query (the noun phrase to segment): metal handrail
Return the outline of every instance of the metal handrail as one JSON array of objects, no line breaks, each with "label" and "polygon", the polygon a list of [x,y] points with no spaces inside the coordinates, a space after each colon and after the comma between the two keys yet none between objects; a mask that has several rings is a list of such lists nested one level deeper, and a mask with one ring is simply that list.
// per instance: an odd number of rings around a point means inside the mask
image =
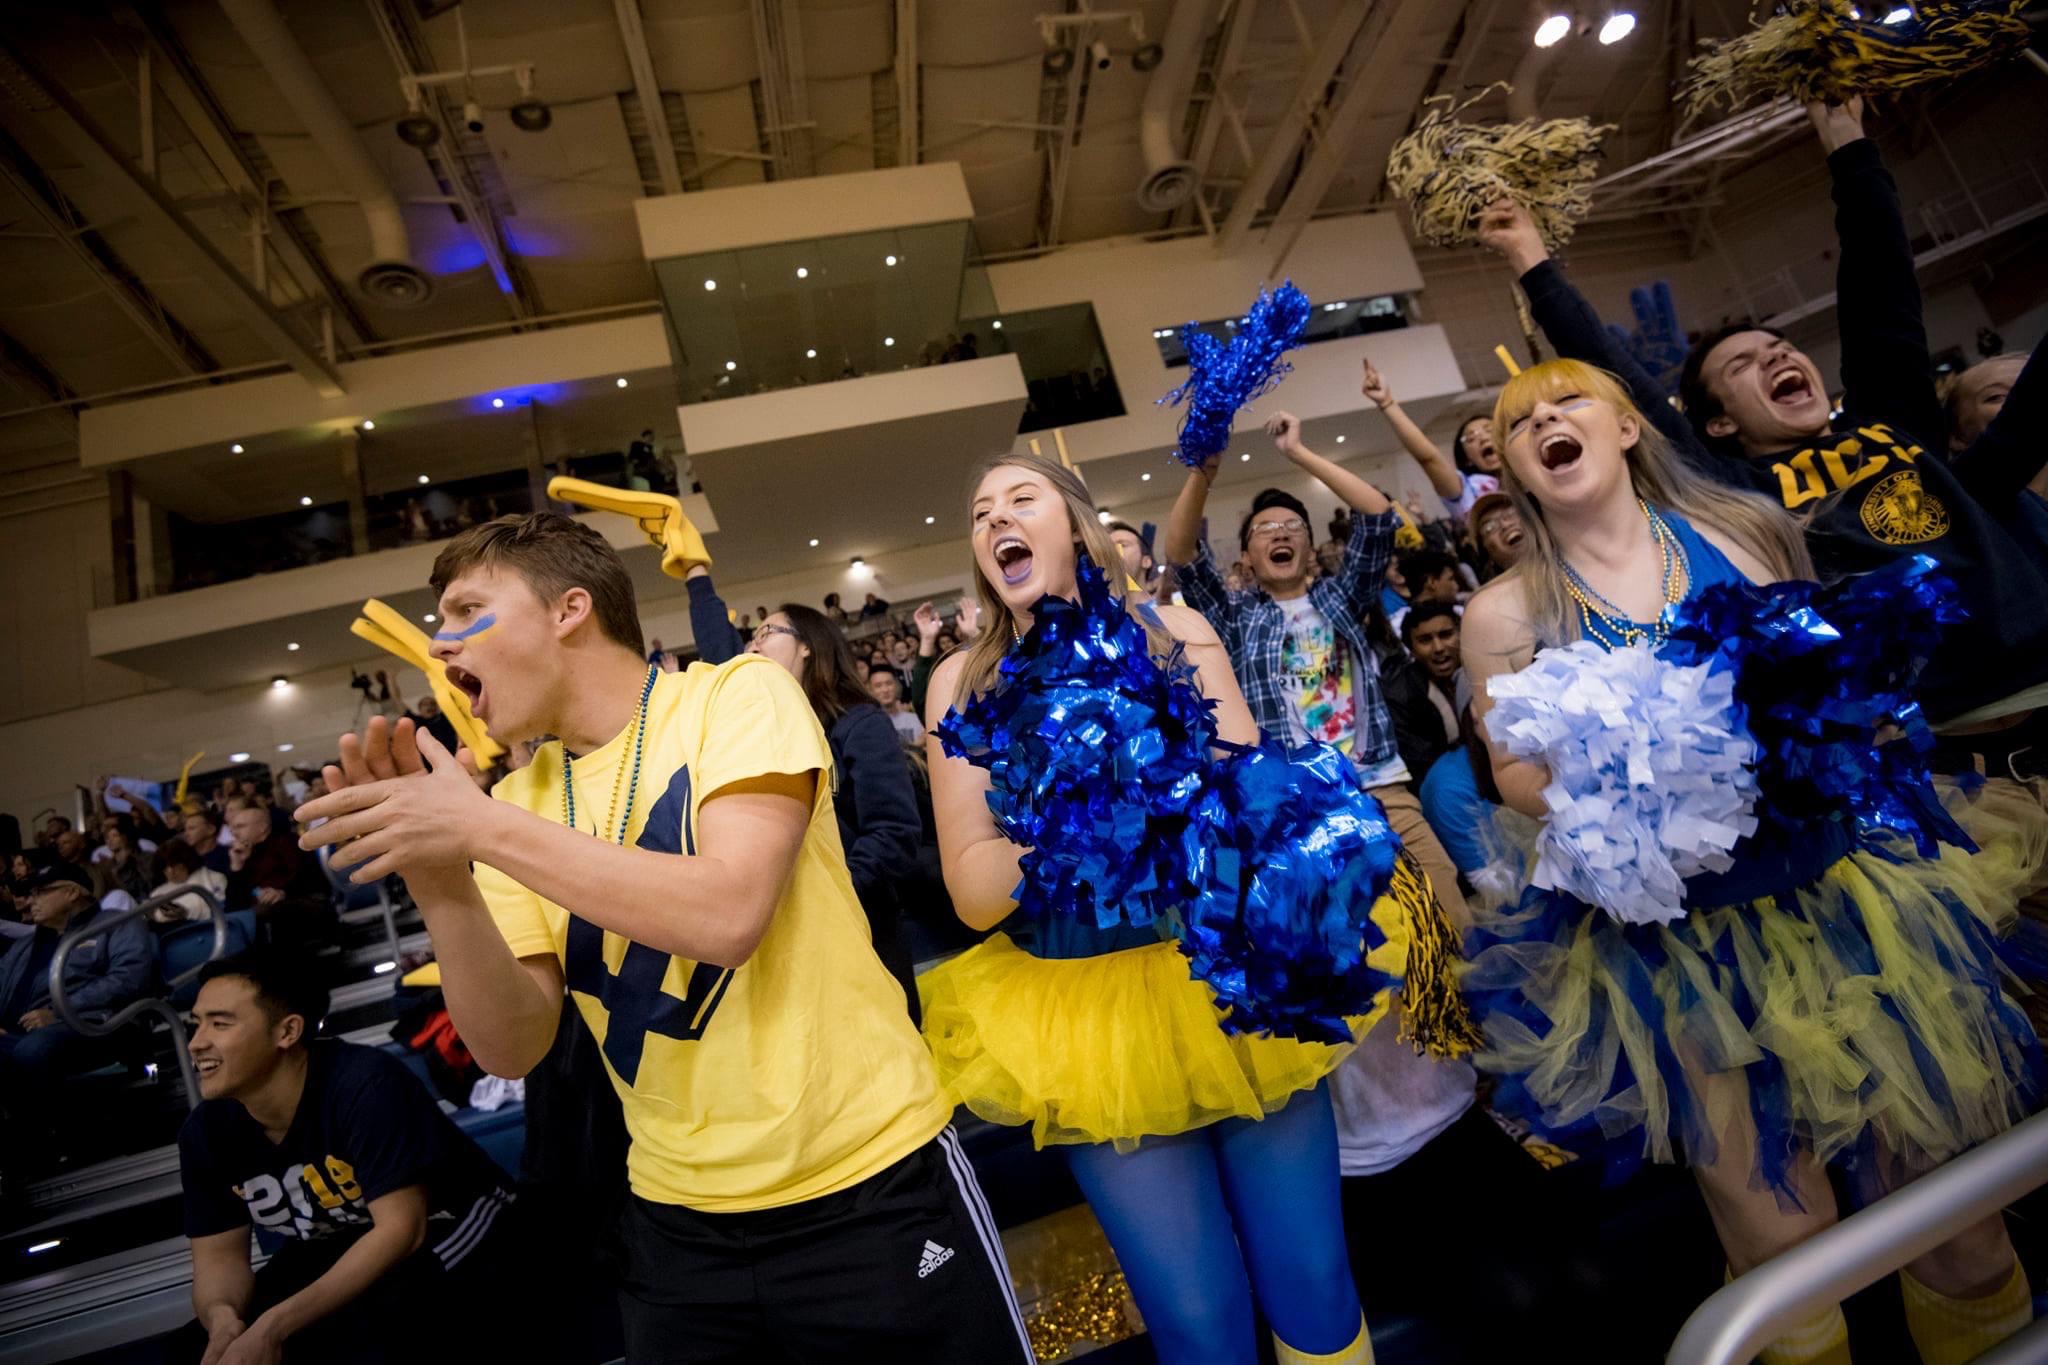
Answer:
[{"label": "metal handrail", "polygon": [[[196,1108],[201,1096],[188,1047],[189,1039],[181,1012],[171,1004],[167,994],[197,977],[208,963],[225,955],[228,927],[222,903],[208,888],[193,884],[166,887],[133,908],[106,919],[95,915],[93,921],[66,934],[53,954],[49,968],[49,987],[53,1010],[67,1026],[88,1037],[109,1036],[145,1014],[155,1013],[166,1022],[172,1035],[188,1108]],[[80,943],[114,931],[132,919],[145,918],[154,909],[188,894],[198,894],[210,906],[213,939],[207,960],[165,982],[166,996],[149,996],[133,1002],[98,1023],[87,1020],[70,1002],[63,983],[71,951]]]},{"label": "metal handrail", "polygon": [[[1666,1358],[1667,1365],[1742,1365],[1822,1308],[1872,1284],[2048,1181],[2048,1112],[2028,1118],[2014,1128],[1890,1194],[1742,1276],[1705,1300],[1684,1324]],[[2009,1362],[2048,1360],[2048,1335],[2029,1333],[2006,1344],[2014,1349],[1998,1358]]]}]

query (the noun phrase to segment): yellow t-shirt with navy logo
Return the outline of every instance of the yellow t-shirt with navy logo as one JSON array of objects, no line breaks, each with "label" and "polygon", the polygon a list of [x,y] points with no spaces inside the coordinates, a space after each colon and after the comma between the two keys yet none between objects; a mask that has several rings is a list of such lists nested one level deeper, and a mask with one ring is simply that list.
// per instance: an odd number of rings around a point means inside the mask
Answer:
[{"label": "yellow t-shirt with navy logo", "polygon": [[[502,934],[517,956],[553,955],[561,962],[570,995],[603,1051],[632,1140],[627,1170],[632,1191],[651,1201],[718,1213],[789,1205],[839,1191],[870,1177],[930,1141],[951,1118],[929,1055],[906,1010],[901,988],[873,952],[868,924],[846,870],[831,797],[831,757],[825,737],[797,681],[771,660],[745,655],[718,667],[701,664],[658,678],[649,701],[641,770],[626,840],[667,854],[717,856],[699,844],[703,802],[732,784],[772,774],[818,773],[810,821],[789,881],[756,953],[736,970],[674,957],[595,927],[480,863],[475,876]],[[557,741],[498,784],[493,795],[557,823],[563,819],[563,754]],[[624,734],[574,762],[576,823],[594,834],[623,763],[630,781],[632,756]],[[673,913],[684,917],[700,910],[679,899]]]}]

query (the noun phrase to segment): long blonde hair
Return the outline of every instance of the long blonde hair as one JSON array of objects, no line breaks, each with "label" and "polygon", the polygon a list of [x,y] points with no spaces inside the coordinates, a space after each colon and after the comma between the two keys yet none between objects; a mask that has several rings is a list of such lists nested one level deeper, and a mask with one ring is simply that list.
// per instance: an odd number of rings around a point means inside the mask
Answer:
[{"label": "long blonde hair", "polygon": [[[1125,586],[1125,570],[1121,552],[1100,520],[1081,477],[1058,462],[1033,453],[1006,453],[984,460],[970,475],[966,494],[970,509],[982,480],[995,469],[1012,466],[1035,475],[1061,498],[1080,550],[1101,569],[1112,591],[1123,600],[1126,608],[1146,630],[1155,656],[1164,656],[1171,647],[1171,637],[1154,621],[1134,609]],[[960,700],[988,689],[994,682],[999,664],[1014,642],[1018,623],[1000,594],[981,571],[978,559],[974,561],[975,591],[984,617],[981,632],[966,649],[965,663],[955,695]]]},{"label": "long blonde hair", "polygon": [[1641,431],[1634,447],[1624,452],[1633,489],[1646,502],[1677,513],[1697,526],[1719,530],[1757,557],[1776,579],[1811,578],[1815,572],[1800,527],[1782,508],[1755,494],[1727,488],[1702,476],[1681,459],[1635,404],[1619,379],[1609,372],[1575,359],[1542,362],[1507,380],[1496,402],[1492,419],[1503,452],[1502,481],[1528,531],[1529,541],[1516,565],[1502,578],[1519,580],[1539,645],[1560,645],[1580,638],[1581,623],[1576,604],[1566,591],[1565,561],[1537,503],[1515,475],[1505,453],[1510,426],[1528,415],[1539,401],[1554,401],[1569,393],[1601,399],[1636,420]]}]

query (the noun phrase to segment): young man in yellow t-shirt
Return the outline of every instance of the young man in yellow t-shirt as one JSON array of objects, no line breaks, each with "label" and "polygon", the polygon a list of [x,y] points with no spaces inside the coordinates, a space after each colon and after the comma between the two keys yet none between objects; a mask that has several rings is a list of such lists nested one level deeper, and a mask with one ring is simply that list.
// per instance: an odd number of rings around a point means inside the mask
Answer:
[{"label": "young man in yellow t-shirt", "polygon": [[503,517],[454,539],[431,575],[444,625],[432,649],[496,738],[557,736],[485,798],[464,763],[405,721],[344,738],[328,795],[301,809],[309,845],[331,844],[359,883],[401,873],[431,931],[453,1020],[480,1063],[499,1076],[525,1075],[549,1050],[566,988],[599,1043],[631,1133],[622,1299],[630,1362],[863,1358],[942,1361],[1032,1359],[994,1225],[954,1134],[929,1056],[903,1009],[901,990],[874,953],[836,833],[826,740],[796,680],[758,655],[666,674],[646,664],[630,577],[601,535],[564,516]]}]

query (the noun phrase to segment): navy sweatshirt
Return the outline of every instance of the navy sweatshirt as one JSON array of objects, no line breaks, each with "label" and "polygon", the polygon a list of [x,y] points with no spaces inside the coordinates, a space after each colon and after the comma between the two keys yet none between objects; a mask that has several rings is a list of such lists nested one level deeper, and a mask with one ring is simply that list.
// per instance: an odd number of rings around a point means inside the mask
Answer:
[{"label": "navy sweatshirt", "polygon": [[2028,544],[2021,494],[2048,435],[2038,394],[2006,408],[1982,439],[1952,465],[1944,460],[1946,421],[1935,394],[1917,283],[1896,187],[1873,142],[1865,138],[1829,156],[1840,241],[1838,316],[1842,340],[1843,415],[1828,438],[1807,447],[1746,457],[1711,451],[1658,385],[1610,334],[1553,260],[1540,263],[1521,278],[1535,318],[1560,355],[1599,365],[1620,376],[1647,417],[1693,467],[1726,484],[1767,495],[1806,522],[1808,545],[1824,580],[1867,572],[1902,554],[1928,554],[1953,578],[1969,619],[1951,628],[1921,677],[1921,701],[1930,719],[1942,721],[2048,680],[2048,568]]}]

